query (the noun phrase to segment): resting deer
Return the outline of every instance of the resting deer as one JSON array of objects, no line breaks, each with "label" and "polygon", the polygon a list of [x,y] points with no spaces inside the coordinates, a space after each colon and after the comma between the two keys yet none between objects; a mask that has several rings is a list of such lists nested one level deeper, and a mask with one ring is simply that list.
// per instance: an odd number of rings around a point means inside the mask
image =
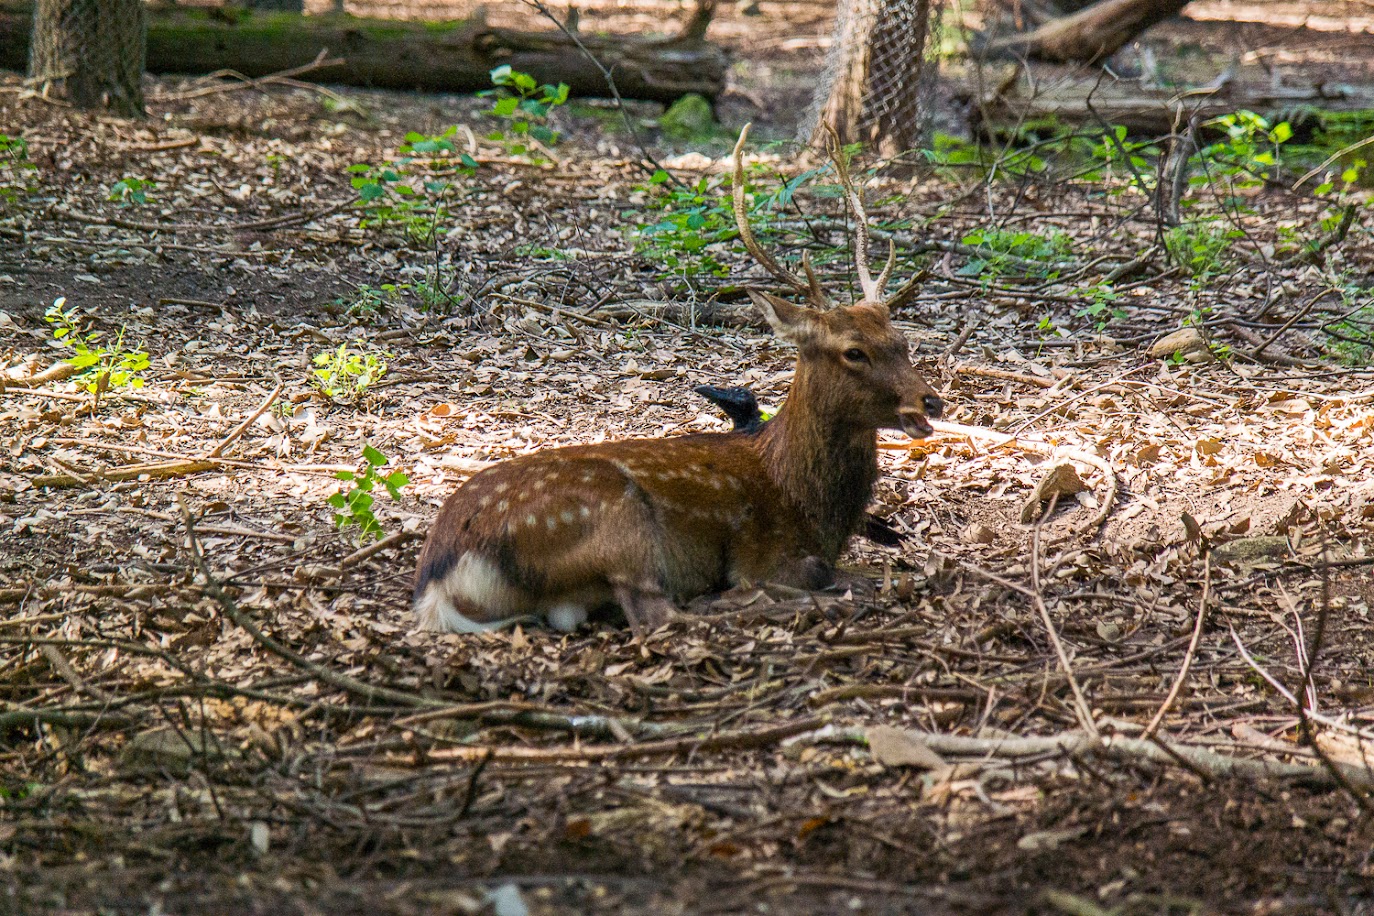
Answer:
[{"label": "resting deer", "polygon": [[914,438],[932,433],[927,417],[939,417],[943,403],[910,363],[908,341],[891,324],[884,291],[895,261],[894,248],[876,281],[868,268],[866,215],[836,142],[831,155],[856,224],[856,270],[864,296],[852,306],[832,308],[808,259],[803,257],[804,281],[762,250],[749,227],[744,195],[743,152],[750,128],[743,128],[734,152],[733,207],[743,245],[775,277],[806,296],[807,307],[754,290],[748,294],[776,333],[799,348],[796,372],[788,397],[777,415],[756,432],[709,433],[558,448],[504,461],[473,476],[446,501],[421,551],[415,587],[415,606],[421,630],[472,632],[492,629],[522,618],[543,616],[556,630],[573,631],[599,604],[617,603],[638,636],[675,617],[677,602],[746,582],[769,582],[814,590],[830,584],[836,559],[863,521],[877,475],[877,429],[900,429]]}]

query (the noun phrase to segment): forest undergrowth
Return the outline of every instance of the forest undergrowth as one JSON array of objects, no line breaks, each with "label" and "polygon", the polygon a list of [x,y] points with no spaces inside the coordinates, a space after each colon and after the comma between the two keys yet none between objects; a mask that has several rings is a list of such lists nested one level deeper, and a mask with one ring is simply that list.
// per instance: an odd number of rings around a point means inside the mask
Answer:
[{"label": "forest undergrowth", "polygon": [[0,84],[0,850],[1,912],[219,913],[746,912],[1366,913],[1374,899],[1370,547],[1374,526],[1371,255],[1365,163],[1279,122],[1241,113],[1171,139],[1045,127],[983,144],[943,136],[930,153],[898,164],[855,158],[874,224],[875,260],[893,243],[899,282],[918,277],[894,315],[946,405],[945,426],[922,442],[886,433],[875,513],[902,537],[895,548],[858,540],[842,562],[854,584],[818,594],[752,586],[698,600],[692,617],[638,643],[612,618],[567,635],[532,627],[466,637],[411,633],[408,600],[419,540],[452,487],[492,461],[556,445],[729,428],[693,386],[748,385],[770,409],[784,399],[794,354],[750,310],[744,287],[770,285],[739,247],[727,205],[729,148],[744,115],[761,121],[746,177],[756,233],[791,264],[809,250],[829,290],[846,298],[851,232],[830,170],[783,141],[790,125],[726,105],[728,128],[681,144],[663,140],[648,109],[631,111],[656,160],[649,163],[615,112],[506,73],[487,99],[154,81],[147,122],[85,117]]}]

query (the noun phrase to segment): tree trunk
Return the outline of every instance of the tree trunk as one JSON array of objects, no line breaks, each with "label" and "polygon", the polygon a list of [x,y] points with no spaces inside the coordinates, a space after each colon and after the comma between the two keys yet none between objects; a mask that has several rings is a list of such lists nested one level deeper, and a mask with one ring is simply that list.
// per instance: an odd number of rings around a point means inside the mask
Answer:
[{"label": "tree trunk", "polygon": [[1108,57],[1149,27],[1178,14],[1190,0],[1101,0],[1076,13],[1052,20],[1028,33],[994,39],[984,44],[984,50],[1057,63],[1097,63]]},{"label": "tree trunk", "polygon": [[105,108],[127,117],[141,117],[144,112],[142,85],[145,51],[145,8],[143,0],[39,0],[33,17],[28,74],[46,92],[62,93],[75,105],[84,109]]},{"label": "tree trunk", "polygon": [[[559,32],[528,32],[491,28],[478,19],[442,23],[362,19],[336,15],[309,16],[159,6],[148,8],[147,63],[148,72],[195,74],[229,69],[254,78],[310,64],[323,49],[344,63],[312,71],[298,78],[338,84],[407,90],[466,92],[491,88],[490,71],[503,63],[547,83],[568,83],[574,96],[593,97],[610,95],[604,76],[568,38]],[[586,34],[578,38],[612,73],[622,97],[671,102],[690,92],[714,98],[723,90],[727,60],[724,50],[694,35],[658,40]],[[27,51],[28,22],[34,7],[0,0],[0,68],[19,69]],[[64,5],[130,3],[142,7],[140,0],[40,0]]]},{"label": "tree trunk", "polygon": [[822,146],[826,141],[828,125],[844,143],[862,142],[887,158],[919,146],[925,132],[924,101],[936,61],[925,54],[932,18],[931,0],[841,0],[837,15],[836,40],[826,67],[831,80],[820,109],[811,142]]}]

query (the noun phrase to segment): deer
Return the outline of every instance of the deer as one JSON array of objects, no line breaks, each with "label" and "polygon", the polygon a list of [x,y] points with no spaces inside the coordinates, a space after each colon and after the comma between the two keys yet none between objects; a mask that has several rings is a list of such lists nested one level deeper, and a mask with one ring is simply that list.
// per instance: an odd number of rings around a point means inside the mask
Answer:
[{"label": "deer", "polygon": [[574,632],[599,606],[618,605],[637,639],[680,617],[680,606],[696,597],[745,584],[776,584],[804,590],[823,589],[833,583],[836,562],[851,538],[861,528],[878,474],[877,432],[892,429],[917,439],[930,435],[944,403],[912,364],[908,340],[891,322],[889,303],[909,294],[917,275],[893,297],[884,296],[897,256],[893,245],[877,278],[869,270],[867,216],[836,137],[828,150],[854,222],[856,275],[863,295],[849,306],[836,305],[825,292],[807,254],[801,259],[805,280],[782,265],[760,246],[751,229],[745,198],[743,153],[751,127],[744,126],[734,149],[732,207],[741,242],[756,262],[806,302],[800,305],[774,294],[749,288],[748,295],[777,336],[797,347],[795,375],[777,415],[754,431],[704,432],[657,439],[634,439],[548,449],[496,463],[469,478],[444,503],[420,552],[413,595],[418,629],[472,634],[535,618],[562,632]]}]

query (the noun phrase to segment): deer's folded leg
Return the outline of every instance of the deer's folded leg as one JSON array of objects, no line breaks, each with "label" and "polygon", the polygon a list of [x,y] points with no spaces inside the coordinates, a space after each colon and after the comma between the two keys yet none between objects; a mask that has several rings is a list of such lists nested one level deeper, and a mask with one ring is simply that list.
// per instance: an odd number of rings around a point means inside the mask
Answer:
[{"label": "deer's folded leg", "polygon": [[650,634],[659,628],[683,617],[676,605],[660,592],[644,586],[621,584],[614,586],[614,595],[636,637],[642,641]]}]

